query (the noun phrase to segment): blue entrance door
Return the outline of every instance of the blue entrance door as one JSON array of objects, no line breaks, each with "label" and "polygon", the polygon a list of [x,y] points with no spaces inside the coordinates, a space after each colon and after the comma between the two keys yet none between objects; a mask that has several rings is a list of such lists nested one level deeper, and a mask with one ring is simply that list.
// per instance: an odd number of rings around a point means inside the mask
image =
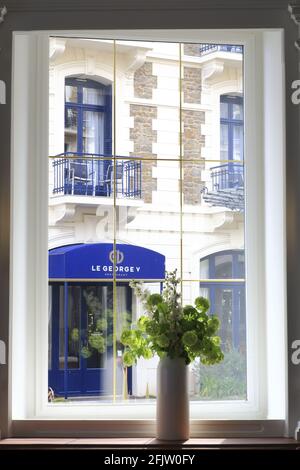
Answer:
[{"label": "blue entrance door", "polygon": [[[49,290],[50,315],[49,324],[49,386],[53,388],[56,395],[67,398],[73,396],[112,395],[113,363],[112,359],[113,317],[113,290],[111,284],[95,283],[51,283]],[[131,290],[127,285],[117,286],[117,297],[119,308],[117,314],[117,324],[121,327],[131,318]],[[116,335],[118,340],[121,331],[117,331]],[[128,384],[129,390],[132,385]],[[121,349],[118,342],[117,347]]]}]

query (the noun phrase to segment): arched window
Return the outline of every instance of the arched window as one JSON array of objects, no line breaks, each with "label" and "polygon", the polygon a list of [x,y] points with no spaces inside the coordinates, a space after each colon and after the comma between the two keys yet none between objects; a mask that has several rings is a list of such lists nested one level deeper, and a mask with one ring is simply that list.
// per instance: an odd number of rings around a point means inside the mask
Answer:
[{"label": "arched window", "polygon": [[243,98],[235,95],[221,95],[220,100],[220,160],[226,161],[229,160],[234,160],[243,161]]},{"label": "arched window", "polygon": [[72,152],[82,154],[98,154],[111,155],[112,145],[111,100],[111,85],[106,86],[98,82],[92,80],[77,78],[66,78],[65,83],[65,152]]},{"label": "arched window", "polygon": [[246,351],[246,326],[245,303],[245,269],[244,250],[229,250],[212,254],[200,260],[200,294],[210,299],[210,312],[215,314],[221,319],[221,325],[220,334],[224,351],[228,351],[234,348],[244,352]]}]

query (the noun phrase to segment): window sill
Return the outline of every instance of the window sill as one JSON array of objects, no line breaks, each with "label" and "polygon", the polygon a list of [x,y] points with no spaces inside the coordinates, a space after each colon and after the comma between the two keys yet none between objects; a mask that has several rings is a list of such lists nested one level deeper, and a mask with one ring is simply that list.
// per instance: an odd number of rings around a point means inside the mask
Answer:
[{"label": "window sill", "polygon": [[38,439],[33,438],[23,439],[17,438],[5,439],[0,442],[0,449],[19,448],[36,449],[67,448],[65,449],[96,448],[122,449],[139,448],[166,448],[201,449],[250,449],[299,449],[300,443],[293,439],[283,438],[211,438],[201,439],[193,438],[183,442],[170,442],[158,441],[156,438],[101,438],[93,439],[89,438],[81,439],[48,438]]},{"label": "window sill", "polygon": [[[68,420],[59,420],[59,427],[57,419],[47,419],[41,420],[26,419],[22,420],[13,420],[11,435],[14,438],[90,438],[132,439],[134,440],[139,439],[147,440],[155,438],[155,420],[92,420],[78,420],[74,419]],[[190,429],[191,439],[218,439],[219,442],[225,439],[246,438],[283,438],[285,435],[285,420],[271,420],[192,420]]]}]

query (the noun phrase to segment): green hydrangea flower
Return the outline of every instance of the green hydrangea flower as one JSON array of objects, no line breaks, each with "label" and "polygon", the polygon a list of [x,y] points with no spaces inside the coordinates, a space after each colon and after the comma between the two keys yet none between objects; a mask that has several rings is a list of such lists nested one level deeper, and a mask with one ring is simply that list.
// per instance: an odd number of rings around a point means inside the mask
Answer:
[{"label": "green hydrangea flower", "polygon": [[94,333],[90,335],[89,340],[89,344],[90,344],[92,348],[96,349],[99,353],[103,353],[105,350],[105,341],[103,337],[100,333]]},{"label": "green hydrangea flower", "polygon": [[208,299],[207,299],[203,297],[197,297],[195,300],[195,304],[198,309],[203,310],[206,312],[209,308],[210,305]]},{"label": "green hydrangea flower", "polygon": [[124,330],[121,335],[121,336],[120,340],[122,344],[126,346],[131,344],[132,337],[132,333],[131,330]]},{"label": "green hydrangea flower", "polygon": [[159,294],[150,294],[147,300],[148,305],[155,306],[162,302],[162,296]]},{"label": "green hydrangea flower", "polygon": [[196,344],[198,340],[198,337],[196,331],[192,330],[184,333],[182,337],[182,341],[184,345],[190,347]]},{"label": "green hydrangea flower", "polygon": [[156,339],[156,343],[162,348],[164,348],[168,347],[170,341],[169,340],[168,336],[164,334],[160,334]]},{"label": "green hydrangea flower", "polygon": [[126,367],[129,367],[133,365],[134,363],[134,358],[133,354],[129,351],[126,351],[123,355],[123,362]]}]

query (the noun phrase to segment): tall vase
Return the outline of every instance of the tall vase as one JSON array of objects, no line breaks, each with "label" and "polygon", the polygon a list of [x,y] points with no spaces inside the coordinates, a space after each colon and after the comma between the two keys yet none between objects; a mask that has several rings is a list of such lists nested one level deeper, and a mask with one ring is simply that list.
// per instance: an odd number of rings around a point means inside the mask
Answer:
[{"label": "tall vase", "polygon": [[179,440],[181,441],[189,439],[189,407],[188,384],[188,368],[183,358],[173,358],[165,357],[160,360],[157,370],[157,407],[156,411],[157,433],[157,438],[161,440]]}]

